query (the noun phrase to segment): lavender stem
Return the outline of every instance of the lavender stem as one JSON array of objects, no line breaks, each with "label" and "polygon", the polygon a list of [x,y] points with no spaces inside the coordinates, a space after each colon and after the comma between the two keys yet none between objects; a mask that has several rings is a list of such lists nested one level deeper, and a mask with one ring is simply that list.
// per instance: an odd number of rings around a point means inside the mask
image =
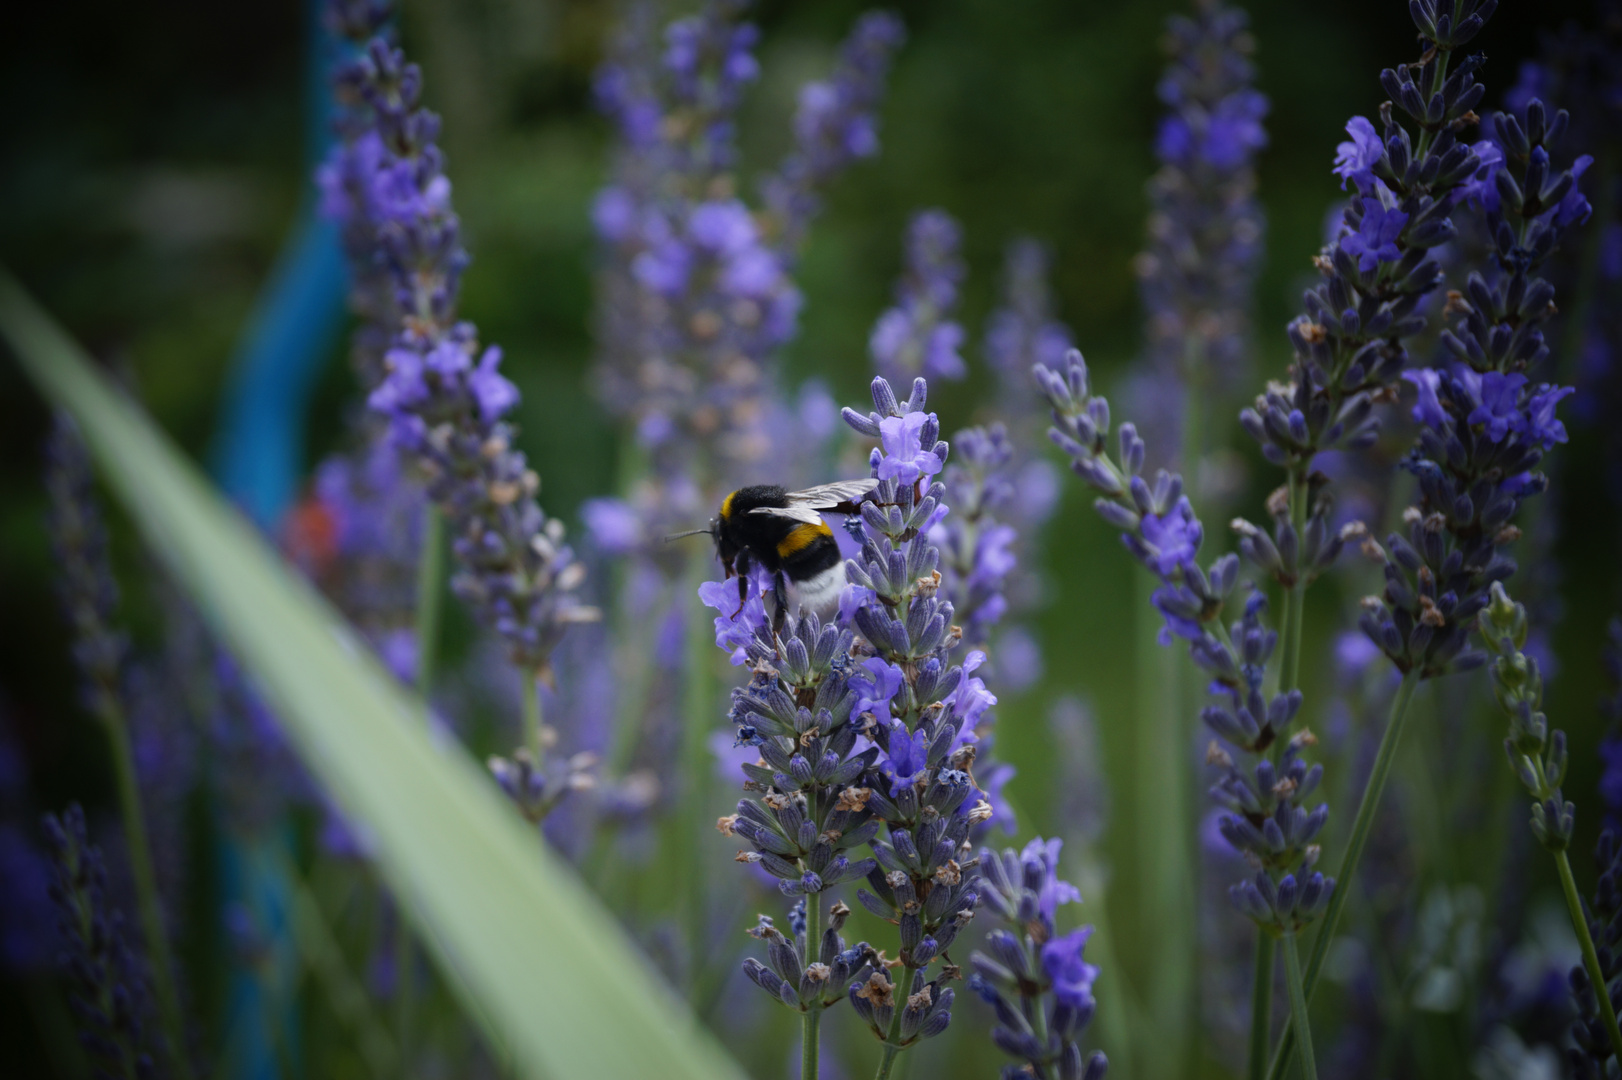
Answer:
[{"label": "lavender stem", "polygon": [[418,566],[416,625],[416,688],[426,708],[432,687],[438,638],[440,602],[444,584],[444,531],[443,515],[434,505],[424,505],[421,547]]},{"label": "lavender stem", "polygon": [[542,737],[542,725],[543,721],[538,679],[534,672],[525,672],[522,681],[523,688],[522,701],[522,745],[528,747],[538,769],[544,759],[544,747]]},{"label": "lavender stem", "polygon": [[[1282,629],[1282,662],[1280,691],[1286,692],[1298,688],[1301,647],[1304,634],[1304,604],[1307,580],[1299,578],[1288,590],[1286,601],[1286,615]],[[1302,535],[1306,526],[1308,495],[1304,471],[1291,468],[1288,477],[1289,507],[1291,524],[1298,536]]]},{"label": "lavender stem", "polygon": [[[1404,674],[1392,704],[1387,725],[1381,740],[1371,774],[1360,802],[1334,890],[1308,959],[1303,986],[1304,999],[1309,1003],[1347,899],[1352,892],[1351,885],[1361,854],[1369,836],[1385,784],[1388,778],[1411,702],[1420,680],[1417,669]],[[1268,1075],[1271,1080],[1282,1080],[1297,1036],[1293,1023],[1287,1023]]]},{"label": "lavender stem", "polygon": [[170,1057],[177,1077],[187,1080],[192,1076],[191,1062],[186,1050],[185,1028],[174,976],[174,961],[165,930],[127,722],[122,707],[113,693],[101,695],[101,716],[113,754],[118,794],[131,867]]},{"label": "lavender stem", "polygon": [[[819,1080],[819,1045],[820,1021],[823,1010],[819,1002],[814,1004],[802,1014],[801,1080]],[[822,904],[820,894],[814,893],[806,896],[806,924],[802,954],[808,963],[820,953]],[[817,797],[814,792],[809,797],[809,809],[812,820],[821,820]],[[1603,982],[1595,984],[1603,986]]]},{"label": "lavender stem", "polygon": [[1612,1047],[1618,1061],[1622,1061],[1622,1033],[1610,996],[1607,980],[1600,965],[1594,943],[1575,883],[1566,851],[1553,851],[1572,925],[1577,934],[1585,969],[1589,977]]},{"label": "lavender stem", "polygon": [[1271,1032],[1274,948],[1273,938],[1258,927],[1258,938],[1255,958],[1254,977],[1251,1007],[1251,1022],[1247,1074],[1248,1080],[1263,1080],[1267,1064]]},{"label": "lavender stem", "polygon": [[1303,983],[1295,933],[1285,933],[1282,938],[1285,963],[1286,979],[1291,1002],[1291,1010],[1296,1029],[1301,1033],[1298,1043],[1300,1064],[1303,1080],[1317,1080],[1317,1076],[1309,1023],[1307,999],[1303,987]]}]

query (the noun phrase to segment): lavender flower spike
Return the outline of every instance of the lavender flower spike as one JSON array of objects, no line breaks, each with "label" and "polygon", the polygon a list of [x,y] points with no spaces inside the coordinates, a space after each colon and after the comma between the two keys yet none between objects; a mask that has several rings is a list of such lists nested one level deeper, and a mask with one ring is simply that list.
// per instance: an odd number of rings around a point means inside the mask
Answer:
[{"label": "lavender flower spike", "polygon": [[[1537,661],[1524,653],[1529,627],[1525,606],[1512,601],[1499,581],[1491,585],[1491,601],[1478,617],[1478,630],[1494,657],[1490,669],[1494,694],[1509,720],[1509,733],[1503,745],[1511,767],[1534,800],[1530,824],[1534,835],[1555,861],[1582,956],[1582,965],[1571,972],[1571,983],[1580,1018],[1573,1031],[1576,1051],[1571,1057],[1577,1075],[1605,1076],[1609,1073],[1604,1058],[1613,1055],[1622,1063],[1622,1033],[1612,996],[1616,966],[1613,924],[1619,906],[1609,832],[1602,844],[1601,885],[1595,919],[1591,919],[1578,898],[1567,854],[1575,827],[1574,805],[1562,795],[1561,785],[1567,768],[1567,741],[1564,731],[1550,729],[1542,707],[1543,682]],[[1596,948],[1595,931],[1602,935]]]},{"label": "lavender flower spike", "polygon": [[[1254,47],[1244,11],[1203,0],[1192,16],[1173,16],[1166,39],[1171,62],[1157,92],[1169,111],[1161,122],[1154,149],[1162,165],[1148,185],[1151,204],[1148,244],[1136,264],[1147,315],[1148,352],[1158,397],[1174,386],[1184,408],[1200,408],[1203,395],[1229,392],[1242,375],[1248,343],[1250,298],[1263,237],[1264,217],[1255,197],[1254,157],[1268,142],[1262,123],[1269,101],[1253,87],[1255,72],[1249,56]],[[1191,469],[1202,447],[1185,448],[1181,459]],[[1170,424],[1163,441],[1177,440],[1185,425]],[[1159,448],[1175,461],[1178,447]]]},{"label": "lavender flower spike", "polygon": [[808,224],[821,207],[820,188],[854,161],[874,156],[879,150],[877,109],[882,98],[892,55],[905,40],[905,30],[899,18],[891,12],[877,11],[862,15],[841,47],[838,65],[829,79],[809,82],[801,87],[794,123],[795,147],[776,174],[764,184],[764,204],[777,217],[780,232],[775,246],[790,254],[801,246]]},{"label": "lavender flower spike", "polygon": [[1093,930],[1090,925],[1060,936],[1055,927],[1057,905],[1081,900],[1076,887],[1056,877],[1061,840],[1033,839],[1020,853],[1008,848],[1000,854],[982,848],[979,857],[985,906],[999,925],[987,934],[988,952],[975,951],[970,958],[970,987],[996,1014],[991,1036],[997,1047],[1025,1064],[1005,1067],[1003,1078],[1034,1077],[1043,1080],[1098,1080],[1107,1072],[1108,1062],[1102,1051],[1084,1057],[1078,1042],[1097,1008],[1092,992],[1099,968],[1084,961],[1082,952]]},{"label": "lavender flower spike", "polygon": [[106,870],[100,849],[89,843],[83,809],[73,803],[60,818],[46,814],[44,828],[53,855],[54,877],[48,889],[56,909],[63,964],[69,983],[70,1000],[79,1026],[80,1042],[100,1074],[128,1080],[147,1080],[158,1075],[164,1055],[157,1045],[154,1002],[144,966],[125,938],[122,914],[106,900]]},{"label": "lavender flower spike", "polygon": [[960,226],[942,210],[926,210],[915,216],[907,230],[905,271],[897,287],[897,304],[880,315],[869,338],[869,350],[879,375],[898,383],[917,377],[962,379],[968,371],[959,351],[965,334],[961,326],[949,318],[958,301],[958,290],[966,270],[959,254]]},{"label": "lavender flower spike", "polygon": [[425,475],[428,495],[448,520],[458,566],[451,587],[506,643],[517,667],[544,676],[552,649],[569,624],[597,617],[573,596],[585,573],[564,543],[561,523],[547,518],[535,500],[539,479],[512,444],[513,428],[503,418],[519,399],[517,390],[500,372],[501,350],[479,348],[474,327],[454,318],[460,277],[467,262],[437,139],[439,119],[420,106],[421,72],[382,38],[372,38],[361,57],[343,69],[338,80],[371,108],[371,129],[359,139],[372,149],[358,195],[347,208],[372,224],[376,256],[387,268],[400,321],[383,360],[384,375],[369,397],[371,408],[388,419],[392,442]]}]

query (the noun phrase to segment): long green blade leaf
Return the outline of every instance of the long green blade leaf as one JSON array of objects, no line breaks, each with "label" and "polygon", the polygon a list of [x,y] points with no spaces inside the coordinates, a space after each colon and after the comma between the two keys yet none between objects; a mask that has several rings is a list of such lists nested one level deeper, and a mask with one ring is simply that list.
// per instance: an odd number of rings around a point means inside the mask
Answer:
[{"label": "long green blade leaf", "polygon": [[303,759],[345,811],[367,824],[376,838],[378,866],[407,907],[470,1014],[484,1018],[526,1076],[729,1079],[743,1074],[673,995],[566,864],[542,845],[458,746],[436,745],[423,721],[422,703],[399,687],[323,599],[282,562],[256,531],[227,506],[142,412],[114,391],[81,351],[6,273],[0,269],[0,330],[42,392],[77,418],[105,475],[149,542],[267,695]]}]

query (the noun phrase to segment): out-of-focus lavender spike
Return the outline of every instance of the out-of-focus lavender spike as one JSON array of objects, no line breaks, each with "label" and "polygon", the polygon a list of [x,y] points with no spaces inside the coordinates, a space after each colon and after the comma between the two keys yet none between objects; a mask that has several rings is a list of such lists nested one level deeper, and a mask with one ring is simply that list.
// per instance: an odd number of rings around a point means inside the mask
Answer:
[{"label": "out-of-focus lavender spike", "polygon": [[415,619],[422,531],[427,503],[422,485],[411,475],[395,445],[362,430],[360,445],[350,452],[330,456],[317,469],[310,496],[293,510],[285,530],[285,543],[293,557],[359,629],[396,677],[406,684],[414,683],[416,670]]},{"label": "out-of-focus lavender spike", "polygon": [[1037,838],[1020,851],[980,849],[983,905],[998,925],[987,934],[988,952],[976,951],[970,955],[970,989],[995,1012],[996,1022],[990,1037],[1000,1050],[1026,1065],[1008,1068],[1004,1075],[1063,1076],[1097,1080],[1105,1075],[1108,1063],[1102,1051],[1090,1054],[1084,1064],[1079,1043],[1097,1006],[1092,991],[1100,970],[1083,959],[1083,950],[1094,929],[1088,925],[1060,936],[1056,929],[1057,906],[1081,900],[1078,889],[1057,877],[1061,840]]},{"label": "out-of-focus lavender spike", "polygon": [[8,714],[0,707],[0,970],[19,978],[41,973],[55,957],[51,944],[54,916],[48,889],[52,870],[46,853],[35,840],[28,790],[28,762]]},{"label": "out-of-focus lavender spike", "polygon": [[982,350],[998,381],[1001,405],[1010,420],[1033,412],[1032,405],[1040,400],[1031,385],[1031,369],[1037,362],[1055,369],[1074,342],[1069,328],[1054,317],[1050,283],[1050,254],[1040,241],[1021,237],[1010,244],[1005,256],[1001,305],[988,317]]},{"label": "out-of-focus lavender spike", "polygon": [[100,849],[89,843],[83,811],[74,803],[60,817],[45,815],[44,830],[53,854],[54,873],[49,892],[55,908],[62,960],[82,1047],[103,1075],[133,1079],[155,1075],[168,1057],[158,1031],[153,997],[146,967],[126,940],[123,914],[108,902],[105,869]]},{"label": "out-of-focus lavender spike", "polygon": [[[1245,11],[1203,1],[1192,16],[1172,16],[1166,41],[1171,61],[1158,89],[1167,110],[1154,145],[1161,167],[1149,184],[1151,207],[1147,245],[1136,264],[1146,314],[1150,373],[1140,383],[1130,411],[1166,461],[1180,461],[1188,472],[1204,448],[1182,448],[1185,409],[1228,398],[1244,375],[1249,344],[1251,295],[1264,232],[1264,217],[1255,196],[1254,156],[1267,144],[1262,122],[1269,108],[1266,97],[1254,89],[1255,72],[1248,56],[1254,48]],[[1162,417],[1161,423],[1148,427],[1149,417]]]},{"label": "out-of-focus lavender spike", "polygon": [[904,270],[896,288],[896,305],[882,313],[871,331],[868,348],[876,370],[885,378],[900,385],[916,377],[962,379],[968,370],[959,352],[964,338],[963,328],[951,318],[958,301],[958,291],[966,270],[960,255],[961,233],[958,224],[944,211],[933,209],[917,213],[909,225],[904,250]]},{"label": "out-of-focus lavender spike", "polygon": [[119,695],[128,642],[115,620],[120,591],[110,569],[105,526],[95,500],[89,455],[76,423],[65,413],[57,413],[46,449],[45,482],[50,500],[47,523],[51,538],[58,596],[73,632],[73,655],[81,677],[81,695],[88,710],[99,719],[120,713]]},{"label": "out-of-focus lavender spike", "polygon": [[905,38],[905,30],[898,16],[880,10],[862,15],[841,47],[839,61],[828,79],[811,81],[801,86],[793,127],[796,144],[779,169],[763,186],[764,204],[777,217],[776,247],[791,255],[802,245],[810,221],[821,208],[821,188],[849,165],[878,153],[878,109],[884,95],[890,60]]},{"label": "out-of-focus lavender spike", "polygon": [[[997,422],[975,434],[960,431],[953,440],[971,466],[982,444],[994,448],[995,462],[987,464],[981,485],[996,521],[1012,528],[1009,549],[1012,565],[1004,571],[999,594],[1008,607],[1003,627],[988,658],[997,686],[1014,693],[1028,688],[1040,679],[1043,666],[1042,650],[1033,635],[1013,621],[1040,603],[1043,593],[1035,566],[1040,531],[1057,505],[1060,481],[1057,469],[1039,453],[1047,420],[1042,398],[1031,379],[1034,364],[1059,365],[1071,343],[1070,330],[1053,316],[1047,251],[1039,242],[1026,238],[1010,243],[1005,260],[1002,305],[989,316],[982,351],[997,380]],[[978,498],[952,495],[954,506],[976,506]],[[957,474],[949,469],[948,486]]]}]

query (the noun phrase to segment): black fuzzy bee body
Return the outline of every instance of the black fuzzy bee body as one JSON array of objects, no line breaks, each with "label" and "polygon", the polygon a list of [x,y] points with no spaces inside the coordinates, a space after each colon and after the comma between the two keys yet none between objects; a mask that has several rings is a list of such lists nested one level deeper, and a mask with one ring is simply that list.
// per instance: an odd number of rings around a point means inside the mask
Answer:
[{"label": "black fuzzy bee body", "polygon": [[779,485],[753,485],[727,494],[709,531],[715,539],[717,552],[728,577],[739,577],[740,606],[747,599],[748,577],[754,564],[768,571],[776,582],[777,606],[773,628],[780,629],[786,617],[788,583],[793,585],[800,606],[824,612],[836,602],[845,583],[844,564],[832,531],[819,512],[856,513],[858,502],[877,486],[876,479],[833,483],[801,491],[789,491]]}]

